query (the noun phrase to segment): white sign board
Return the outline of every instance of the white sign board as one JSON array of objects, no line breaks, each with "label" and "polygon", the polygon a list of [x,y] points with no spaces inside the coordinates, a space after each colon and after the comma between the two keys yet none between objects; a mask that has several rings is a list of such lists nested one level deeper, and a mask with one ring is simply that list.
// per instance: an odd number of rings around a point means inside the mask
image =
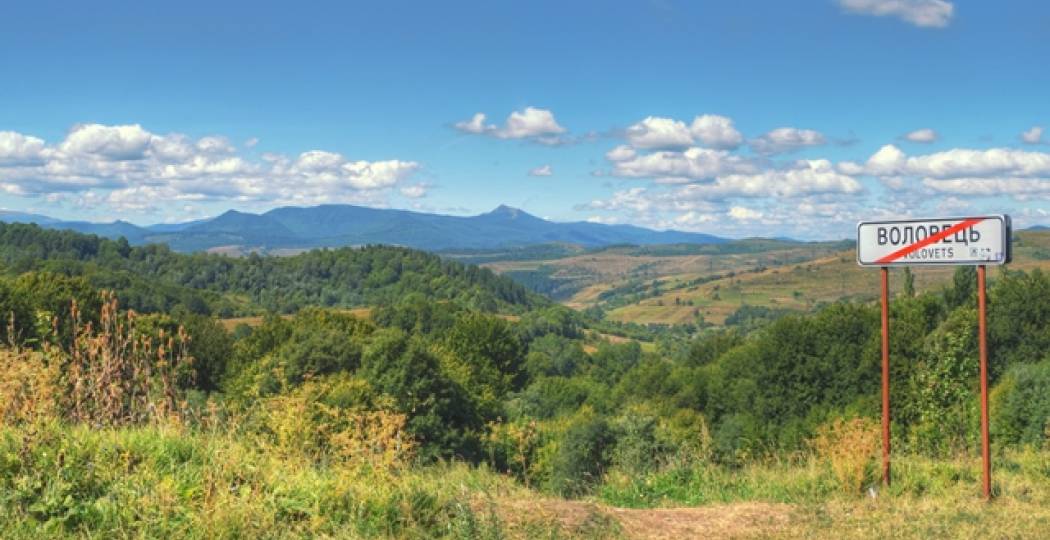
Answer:
[{"label": "white sign board", "polygon": [[1001,265],[1010,261],[1010,218],[1004,215],[865,222],[858,223],[857,252],[857,262],[863,266],[962,265]]}]

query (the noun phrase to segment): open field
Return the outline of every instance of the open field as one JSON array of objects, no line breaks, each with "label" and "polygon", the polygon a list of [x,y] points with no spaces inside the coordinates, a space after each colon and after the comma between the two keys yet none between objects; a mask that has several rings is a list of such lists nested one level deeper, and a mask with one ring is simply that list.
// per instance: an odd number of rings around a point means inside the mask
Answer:
[{"label": "open field", "polygon": [[[614,248],[594,253],[584,253],[558,259],[490,262],[485,265],[500,273],[528,272],[546,267],[551,278],[572,281],[579,286],[563,303],[576,310],[598,305],[607,308],[607,317],[613,320],[646,324],[682,324],[700,321],[720,325],[734,312],[744,305],[804,311],[823,303],[846,299],[869,300],[877,297],[879,276],[876,270],[857,266],[853,249],[842,250],[840,244],[767,246],[770,250],[751,253],[653,255],[635,248]],[[1050,231],[1021,231],[1016,234],[1014,260],[1007,268],[1025,270],[1040,268],[1050,271]],[[920,269],[914,272],[916,291],[940,289],[950,282],[954,267]],[[902,270],[893,269],[891,276],[891,293],[899,293],[903,285]],[[1002,269],[993,266],[988,276],[994,280]]]},{"label": "open field", "polygon": [[[820,303],[833,302],[842,299],[876,299],[878,294],[879,274],[876,269],[860,267],[855,263],[854,252],[851,250],[801,263],[755,271],[740,270],[737,275],[716,280],[693,287],[678,287],[673,284],[688,280],[692,275],[674,275],[662,277],[669,284],[662,287],[662,294],[610,311],[608,317],[615,320],[643,323],[680,324],[696,320],[698,313],[708,323],[723,324],[727,317],[742,306],[746,305],[807,311]],[[1009,265],[1008,269],[1029,271],[1037,267],[1050,272],[1050,231],[1024,231],[1019,233],[1015,246],[1014,262]],[[916,291],[940,289],[950,283],[955,267],[918,269],[914,271]],[[903,269],[892,269],[890,281],[891,294],[898,294],[903,288]],[[1003,268],[991,267],[989,280],[995,280]]]},{"label": "open field", "polygon": [[[228,331],[231,332],[242,324],[252,328],[260,326],[264,323],[266,317],[260,316],[250,316],[246,317],[236,317],[219,319],[220,324]],[[353,315],[359,318],[366,319],[370,317],[372,309],[367,307],[357,308],[341,310],[336,310]],[[283,315],[282,317],[286,319],[291,319],[293,315]]]},{"label": "open field", "polygon": [[594,302],[599,294],[631,280],[663,279],[669,276],[688,281],[709,276],[799,262],[830,254],[841,246],[837,243],[817,243],[805,244],[760,240],[740,240],[731,244],[704,246],[681,246],[617,247],[571,254],[560,258],[542,259],[489,261],[481,264],[499,273],[515,276],[539,273],[551,281],[563,284],[572,295],[564,302],[571,307],[583,308]]}]

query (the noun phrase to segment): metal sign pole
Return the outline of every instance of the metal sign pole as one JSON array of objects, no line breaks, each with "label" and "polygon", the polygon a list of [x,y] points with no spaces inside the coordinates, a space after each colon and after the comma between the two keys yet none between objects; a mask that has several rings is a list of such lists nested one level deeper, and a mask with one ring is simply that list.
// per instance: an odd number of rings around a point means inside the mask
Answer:
[{"label": "metal sign pole", "polygon": [[882,331],[881,335],[882,357],[882,479],[885,486],[890,486],[890,404],[889,381],[890,377],[889,354],[889,306],[888,267],[881,267],[881,323]]},{"label": "metal sign pole", "polygon": [[991,473],[989,427],[988,390],[988,360],[986,314],[986,265],[978,265],[977,270],[979,345],[980,379],[981,436],[982,441],[983,477],[983,494],[986,499],[991,499]]}]

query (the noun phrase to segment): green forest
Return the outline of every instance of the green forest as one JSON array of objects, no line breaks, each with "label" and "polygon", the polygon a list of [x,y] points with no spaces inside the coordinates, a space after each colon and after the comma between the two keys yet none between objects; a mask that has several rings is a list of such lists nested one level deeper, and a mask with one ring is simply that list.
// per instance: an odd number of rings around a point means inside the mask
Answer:
[{"label": "green forest", "polygon": [[[861,504],[878,485],[876,454],[880,395],[879,307],[873,303],[837,302],[803,314],[782,313],[745,325],[680,332],[632,326],[629,339],[607,339],[609,324],[530,292],[504,276],[418,251],[382,246],[318,250],[290,257],[179,254],[160,246],[130,247],[127,243],[24,225],[0,225],[0,309],[6,321],[0,370],[0,536],[27,537],[42,529],[55,536],[344,537],[607,537],[625,534],[624,525],[597,510],[578,523],[530,521],[500,507],[502,499],[581,501],[630,508],[750,501],[804,505],[803,527],[836,524],[838,504]],[[894,451],[903,465],[884,510],[904,520],[915,497],[977,495],[978,413],[976,278],[973,267],[960,267],[951,285],[939,291],[899,294],[891,303],[891,366]],[[992,431],[1002,515],[1026,516],[1007,530],[1023,538],[1050,525],[1050,278],[1038,271],[1007,271],[989,285]],[[913,534],[937,534],[937,520],[965,519],[947,503]],[[239,315],[263,315],[262,324],[225,329],[219,319]],[[347,312],[352,307],[371,307],[368,316]]]}]

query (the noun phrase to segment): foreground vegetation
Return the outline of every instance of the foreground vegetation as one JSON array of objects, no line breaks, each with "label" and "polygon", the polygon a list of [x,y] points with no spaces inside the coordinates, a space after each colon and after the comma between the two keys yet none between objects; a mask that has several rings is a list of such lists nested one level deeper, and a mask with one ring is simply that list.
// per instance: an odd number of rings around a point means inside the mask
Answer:
[{"label": "foreground vegetation", "polygon": [[[765,536],[791,538],[974,538],[979,537],[1040,538],[1050,525],[1050,451],[1019,450],[1001,453],[995,460],[996,500],[988,504],[979,497],[979,461],[973,456],[943,460],[903,454],[895,459],[896,482],[873,498],[845,492],[828,462],[815,454],[794,463],[756,462],[737,468],[706,462],[684,462],[637,478],[612,471],[593,497],[571,502],[537,492],[487,468],[460,463],[372,468],[351,460],[320,460],[247,430],[213,426],[188,427],[175,424],[101,429],[43,421],[29,425],[0,428],[0,536],[11,538],[70,537],[267,538],[322,537],[343,538],[581,538]],[[629,510],[667,507],[675,510]]]},{"label": "foreground vegetation", "polygon": [[[1050,277],[1038,271],[999,273],[989,292],[993,431],[997,500],[988,506],[978,499],[975,277],[972,269],[958,270],[947,288],[920,293],[906,286],[891,305],[895,481],[889,490],[878,486],[879,331],[877,306],[849,301],[734,328],[652,335],[643,328],[603,326],[604,322],[527,295],[518,303],[504,279],[405,250],[379,248],[309,253],[289,264],[261,258],[232,272],[270,267],[279,277],[310,261],[365,265],[360,276],[391,275],[332,285],[355,297],[389,299],[364,312],[314,305],[227,330],[215,319],[180,305],[166,311],[128,309],[95,282],[108,269],[227,301],[238,295],[215,287],[229,276],[193,284],[170,278],[197,260],[151,248],[119,254],[120,244],[49,232],[60,246],[97,246],[85,264],[81,249],[52,249],[45,265],[4,243],[5,261],[24,261],[0,277],[0,310],[9,316],[0,353],[0,536],[351,537],[636,537],[656,531],[666,537],[713,536],[893,536],[970,535],[1003,519],[1006,536],[1037,537],[1050,520]],[[251,308],[328,283],[318,277],[301,287],[275,281],[242,299]],[[606,338],[608,329],[639,333],[650,342]],[[8,229],[38,239],[39,229]]]}]

